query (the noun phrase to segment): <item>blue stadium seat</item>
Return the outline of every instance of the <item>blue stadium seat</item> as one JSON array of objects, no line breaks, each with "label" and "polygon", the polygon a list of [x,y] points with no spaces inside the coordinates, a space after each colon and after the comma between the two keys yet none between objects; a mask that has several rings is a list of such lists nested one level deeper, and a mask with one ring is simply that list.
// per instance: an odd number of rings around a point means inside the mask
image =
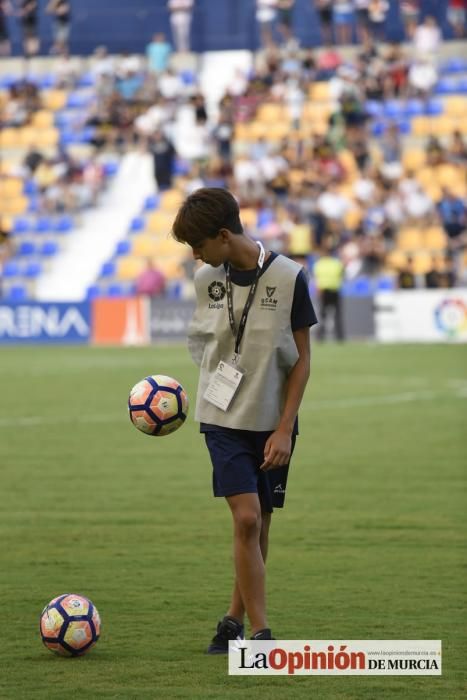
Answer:
[{"label": "blue stadium seat", "polygon": [[73,218],[69,215],[61,215],[53,224],[53,230],[58,233],[67,233],[71,231],[74,227],[74,223]]},{"label": "blue stadium seat", "polygon": [[159,203],[159,199],[157,195],[151,195],[145,198],[144,209],[146,211],[150,211],[154,210],[158,207]]},{"label": "blue stadium seat", "polygon": [[42,75],[37,77],[37,85],[41,90],[53,88],[55,86],[57,79],[55,75],[51,73],[52,74],[48,74]]},{"label": "blue stadium seat", "polygon": [[107,289],[107,296],[112,297],[120,297],[129,295],[129,289],[127,285],[120,283],[114,283],[109,285]]},{"label": "blue stadium seat", "polygon": [[86,296],[88,300],[91,299],[97,298],[101,296],[102,296],[102,291],[100,286],[96,284],[89,287],[88,287]]},{"label": "blue stadium seat", "polygon": [[52,220],[48,217],[38,217],[33,226],[35,233],[42,233],[49,232],[53,230],[53,224]]},{"label": "blue stadium seat", "polygon": [[397,122],[398,129],[400,134],[406,135],[410,133],[411,131],[411,121],[408,119],[398,119]]},{"label": "blue stadium seat", "polygon": [[131,249],[132,245],[130,240],[126,240],[119,241],[116,248],[115,254],[116,256],[125,255],[129,253]]},{"label": "blue stadium seat", "polygon": [[441,78],[436,85],[434,90],[435,94],[455,94],[458,90],[458,81],[450,77],[448,78]]},{"label": "blue stadium seat", "polygon": [[27,180],[24,182],[23,189],[23,194],[27,196],[33,195],[37,193],[38,189],[36,182],[33,180]]},{"label": "blue stadium seat", "polygon": [[90,87],[94,86],[95,82],[95,78],[93,74],[91,73],[87,73],[82,75],[81,75],[78,80],[77,85],[79,87]]},{"label": "blue stadium seat", "polygon": [[405,105],[404,114],[407,117],[419,116],[425,114],[425,105],[423,101],[418,99],[409,99]]},{"label": "blue stadium seat", "polygon": [[372,287],[370,278],[362,277],[355,278],[353,286],[353,291],[355,296],[367,296],[371,295],[372,291]]},{"label": "blue stadium seat", "polygon": [[194,84],[196,79],[194,73],[190,70],[186,69],[181,71],[180,71],[179,75],[184,85],[192,85]]},{"label": "blue stadium seat", "polygon": [[119,165],[118,161],[108,161],[103,164],[104,172],[105,176],[108,177],[115,175],[118,171]]},{"label": "blue stadium seat", "polygon": [[380,121],[375,121],[371,126],[371,133],[373,136],[378,137],[383,135],[386,129],[386,125],[385,123]]},{"label": "blue stadium seat", "polygon": [[467,94],[467,78],[464,77],[459,80],[457,88],[458,92],[462,93],[463,94]]},{"label": "blue stadium seat", "polygon": [[386,276],[382,276],[377,279],[376,287],[376,291],[392,291],[396,289],[396,283],[394,277]]},{"label": "blue stadium seat", "polygon": [[467,61],[460,57],[452,57],[445,62],[441,67],[441,72],[444,76],[446,74],[459,73],[467,70]]},{"label": "blue stadium seat", "polygon": [[30,220],[26,218],[22,217],[15,217],[13,222],[12,233],[15,234],[20,234],[27,233],[31,231],[32,227]]},{"label": "blue stadium seat", "polygon": [[77,116],[76,112],[71,111],[67,110],[60,110],[55,113],[54,120],[55,126],[62,129],[67,130],[71,130],[77,123]]},{"label": "blue stadium seat", "polygon": [[26,287],[23,285],[12,285],[6,292],[4,297],[6,301],[14,302],[25,301],[28,296]]},{"label": "blue stadium seat", "polygon": [[402,103],[398,100],[388,100],[384,105],[384,116],[390,119],[394,119],[401,118],[404,113],[404,107]]},{"label": "blue stadium seat", "polygon": [[379,117],[383,115],[383,106],[380,102],[373,100],[369,100],[365,102],[365,112],[372,117]]},{"label": "blue stadium seat", "polygon": [[191,167],[189,163],[176,157],[174,161],[173,170],[173,174],[183,176],[188,175],[191,169]]},{"label": "blue stadium seat", "polygon": [[28,278],[37,278],[42,272],[42,265],[38,262],[32,262],[27,264],[24,271],[24,275]]},{"label": "blue stadium seat", "polygon": [[138,232],[143,230],[145,226],[145,221],[144,217],[136,217],[132,219],[130,226],[130,232],[133,233]]},{"label": "blue stadium seat", "polygon": [[21,241],[17,249],[17,255],[21,256],[28,255],[32,255],[36,253],[36,246],[34,242],[30,241]]},{"label": "blue stadium seat", "polygon": [[66,107],[70,109],[81,109],[87,107],[93,99],[89,94],[85,94],[78,92],[73,92],[68,95]]},{"label": "blue stadium seat", "polygon": [[16,277],[21,275],[21,270],[19,264],[13,260],[9,260],[4,263],[2,271],[2,277],[7,278]]},{"label": "blue stadium seat", "polygon": [[17,78],[13,75],[9,74],[1,76],[0,77],[0,89],[7,89],[9,88],[17,82]]},{"label": "blue stadium seat", "polygon": [[51,257],[57,254],[59,250],[59,247],[56,241],[47,241],[43,243],[40,249],[40,253],[42,256]]},{"label": "blue stadium seat", "polygon": [[107,261],[109,262],[105,262],[102,266],[101,273],[101,277],[113,277],[116,273],[116,267],[117,269],[116,263],[112,261]]},{"label": "blue stadium seat", "polygon": [[442,101],[434,98],[427,101],[426,110],[427,115],[434,116],[438,116],[444,112],[444,106]]}]

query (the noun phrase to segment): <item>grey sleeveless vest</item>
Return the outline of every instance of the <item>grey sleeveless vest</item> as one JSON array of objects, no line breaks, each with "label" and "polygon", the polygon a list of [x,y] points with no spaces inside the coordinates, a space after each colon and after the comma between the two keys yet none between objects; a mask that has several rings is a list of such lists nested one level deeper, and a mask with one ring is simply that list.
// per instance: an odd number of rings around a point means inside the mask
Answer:
[{"label": "grey sleeveless vest", "polygon": [[[298,353],[292,333],[290,319],[296,278],[301,269],[300,265],[279,254],[260,277],[248,318],[240,349],[240,367],[245,371],[245,375],[226,413],[205,400],[203,396],[220,360],[231,362],[234,351],[234,339],[229,322],[226,293],[226,276],[223,264],[216,268],[206,264],[198,270],[195,276],[197,305],[188,333],[188,346],[191,356],[200,369],[195,416],[195,420],[230,428],[257,431],[274,430],[278,425],[284,401],[286,380],[290,371],[298,359]],[[250,288],[233,285],[234,314],[237,328]]]}]

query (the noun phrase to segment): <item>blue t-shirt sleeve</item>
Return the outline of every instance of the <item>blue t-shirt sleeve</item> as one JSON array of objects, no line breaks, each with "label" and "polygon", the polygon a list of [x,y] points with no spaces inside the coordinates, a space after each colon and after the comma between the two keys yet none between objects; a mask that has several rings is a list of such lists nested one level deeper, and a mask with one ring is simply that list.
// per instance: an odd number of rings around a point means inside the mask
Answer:
[{"label": "blue t-shirt sleeve", "polygon": [[293,332],[302,328],[312,326],[318,323],[317,319],[310,296],[309,291],[307,278],[304,270],[301,270],[297,276],[295,286],[291,312],[291,327]]}]

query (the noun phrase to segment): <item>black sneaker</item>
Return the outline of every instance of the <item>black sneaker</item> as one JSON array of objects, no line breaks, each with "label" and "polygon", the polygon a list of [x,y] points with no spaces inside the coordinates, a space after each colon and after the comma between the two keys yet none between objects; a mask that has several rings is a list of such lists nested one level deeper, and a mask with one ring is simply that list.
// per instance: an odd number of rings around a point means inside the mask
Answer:
[{"label": "black sneaker", "polygon": [[240,640],[244,639],[244,626],[234,618],[226,616],[217,624],[217,633],[213,638],[207,650],[207,654],[227,654],[229,649],[229,640]]},{"label": "black sneaker", "polygon": [[250,638],[253,640],[273,640],[276,639],[272,637],[272,633],[270,628],[266,628],[261,630],[256,633]]}]

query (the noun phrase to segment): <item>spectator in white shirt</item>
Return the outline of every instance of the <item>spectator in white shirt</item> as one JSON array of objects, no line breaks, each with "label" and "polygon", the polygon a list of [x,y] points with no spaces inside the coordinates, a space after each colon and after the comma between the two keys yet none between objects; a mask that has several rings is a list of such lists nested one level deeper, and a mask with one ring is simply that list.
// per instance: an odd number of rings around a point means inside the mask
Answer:
[{"label": "spectator in white shirt", "polygon": [[181,53],[186,53],[190,51],[190,33],[194,0],[169,0],[167,6],[170,13],[170,21],[175,48],[176,52]]},{"label": "spectator in white shirt", "polygon": [[435,18],[431,16],[427,16],[422,23],[416,28],[413,39],[415,51],[417,55],[434,57],[438,49],[442,39],[440,29]]}]

